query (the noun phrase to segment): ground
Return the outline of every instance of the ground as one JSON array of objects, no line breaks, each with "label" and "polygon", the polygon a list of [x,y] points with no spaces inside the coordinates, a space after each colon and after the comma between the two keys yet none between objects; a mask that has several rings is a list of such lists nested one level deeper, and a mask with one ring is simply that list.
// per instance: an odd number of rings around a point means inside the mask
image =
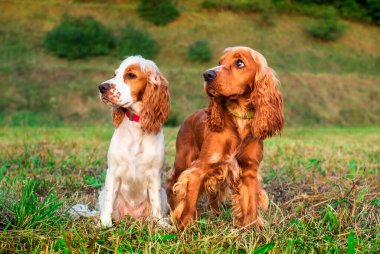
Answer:
[{"label": "ground", "polygon": [[[106,153],[113,130],[111,124],[106,126],[68,127],[0,127],[0,245],[3,252],[65,253],[110,252],[157,253],[249,253],[291,253],[378,253],[380,249],[380,173],[380,128],[287,128],[281,136],[265,141],[265,155],[261,170],[265,187],[270,197],[270,207],[263,215],[267,223],[261,231],[250,227],[238,229],[232,225],[229,202],[224,206],[222,214],[219,218],[205,210],[200,218],[183,231],[161,228],[151,222],[135,221],[127,219],[109,229],[103,229],[97,226],[96,218],[85,218],[75,219],[67,216],[65,211],[73,204],[80,203],[95,205],[99,189],[103,183],[106,169]],[[165,128],[165,138],[167,158],[164,171],[169,169],[174,159],[177,128]]]}]

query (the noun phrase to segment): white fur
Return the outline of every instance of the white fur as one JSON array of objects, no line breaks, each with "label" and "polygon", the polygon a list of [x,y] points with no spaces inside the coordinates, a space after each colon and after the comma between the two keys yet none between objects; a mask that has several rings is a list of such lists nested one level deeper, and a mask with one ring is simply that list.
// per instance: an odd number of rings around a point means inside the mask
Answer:
[{"label": "white fur", "polygon": [[118,93],[121,96],[116,100],[112,102],[117,106],[121,106],[127,108],[131,106],[134,102],[131,92],[130,84],[124,82],[124,77],[125,69],[129,66],[133,64],[139,64],[143,73],[148,69],[152,71],[151,76],[152,79],[156,76],[156,72],[158,72],[158,68],[154,62],[143,58],[140,56],[131,56],[126,58],[115,71],[115,77],[103,82],[105,83],[114,84],[116,88],[111,90],[114,98],[116,98]]},{"label": "white fur", "polygon": [[[154,219],[160,220],[165,216],[167,209],[166,195],[165,191],[161,186],[161,171],[164,161],[165,151],[163,129],[157,134],[144,133],[139,122],[130,121],[126,116],[123,121],[113,134],[108,153],[108,167],[105,185],[99,196],[100,218],[101,225],[108,227],[112,225],[112,219],[115,212],[115,199],[119,202],[124,202],[129,208],[137,210],[143,204],[148,204],[149,214]],[[124,71],[130,64],[139,63],[143,72],[147,67],[151,70],[158,71],[157,67],[152,61],[146,60],[138,56],[136,57],[130,57],[123,61],[116,71],[116,76],[105,82],[115,84],[116,89],[120,94],[119,106],[129,107],[132,112],[139,115],[141,108],[141,102],[134,102],[131,93],[130,86],[124,82],[123,77]]]}]

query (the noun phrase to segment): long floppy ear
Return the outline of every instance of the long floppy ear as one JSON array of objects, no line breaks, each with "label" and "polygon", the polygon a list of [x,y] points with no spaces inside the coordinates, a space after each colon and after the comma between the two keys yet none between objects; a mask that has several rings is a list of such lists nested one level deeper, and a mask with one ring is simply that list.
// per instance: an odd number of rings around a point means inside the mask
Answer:
[{"label": "long floppy ear", "polygon": [[149,78],[142,98],[141,121],[141,127],[144,132],[153,133],[158,133],[161,129],[163,124],[167,119],[169,114],[170,108],[170,98],[167,80],[163,76],[158,70],[152,70]]},{"label": "long floppy ear", "polygon": [[112,112],[112,117],[113,123],[116,129],[117,129],[122,122],[125,116],[125,112],[123,108],[121,107],[113,107]]},{"label": "long floppy ear", "polygon": [[220,132],[224,127],[225,121],[224,123],[223,110],[222,105],[220,99],[215,97],[210,97],[209,103],[207,111],[207,115],[206,122],[210,130],[216,132]]},{"label": "long floppy ear", "polygon": [[265,58],[263,63],[259,64],[259,69],[256,75],[253,87],[253,91],[250,96],[251,101],[255,109],[255,114],[252,127],[254,137],[262,140],[277,134],[281,134],[281,131],[284,125],[282,96],[278,88],[279,82],[273,70],[267,66]]}]

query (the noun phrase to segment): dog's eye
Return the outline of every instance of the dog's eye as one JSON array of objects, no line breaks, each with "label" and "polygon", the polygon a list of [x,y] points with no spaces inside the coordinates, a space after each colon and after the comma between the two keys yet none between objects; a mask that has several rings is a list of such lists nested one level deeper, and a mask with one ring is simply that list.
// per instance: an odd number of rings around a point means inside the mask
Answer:
[{"label": "dog's eye", "polygon": [[132,73],[128,73],[127,76],[128,79],[133,79],[137,77],[136,75]]},{"label": "dog's eye", "polygon": [[246,65],[242,62],[244,61],[241,61],[240,59],[235,62],[237,63],[235,63],[238,68],[242,68]]},{"label": "dog's eye", "polygon": [[221,64],[220,60],[218,63],[218,66],[222,65]]}]

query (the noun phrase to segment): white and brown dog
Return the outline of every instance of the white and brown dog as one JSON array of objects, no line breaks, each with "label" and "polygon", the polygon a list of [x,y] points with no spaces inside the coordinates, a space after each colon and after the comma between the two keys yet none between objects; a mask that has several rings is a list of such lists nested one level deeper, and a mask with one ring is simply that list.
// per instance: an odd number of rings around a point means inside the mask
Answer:
[{"label": "white and brown dog", "polygon": [[163,130],[162,126],[168,117],[170,106],[170,99],[167,81],[160,72],[155,63],[138,56],[131,56],[124,60],[116,70],[114,77],[102,83],[99,87],[101,101],[113,107],[112,118],[116,129],[112,137],[108,153],[108,167],[105,185],[99,196],[100,224],[107,227],[112,226],[112,221],[118,221],[127,214],[135,218],[144,217],[149,217],[159,220],[163,218],[167,211],[166,191],[161,187],[161,170],[163,166],[165,154]]}]

